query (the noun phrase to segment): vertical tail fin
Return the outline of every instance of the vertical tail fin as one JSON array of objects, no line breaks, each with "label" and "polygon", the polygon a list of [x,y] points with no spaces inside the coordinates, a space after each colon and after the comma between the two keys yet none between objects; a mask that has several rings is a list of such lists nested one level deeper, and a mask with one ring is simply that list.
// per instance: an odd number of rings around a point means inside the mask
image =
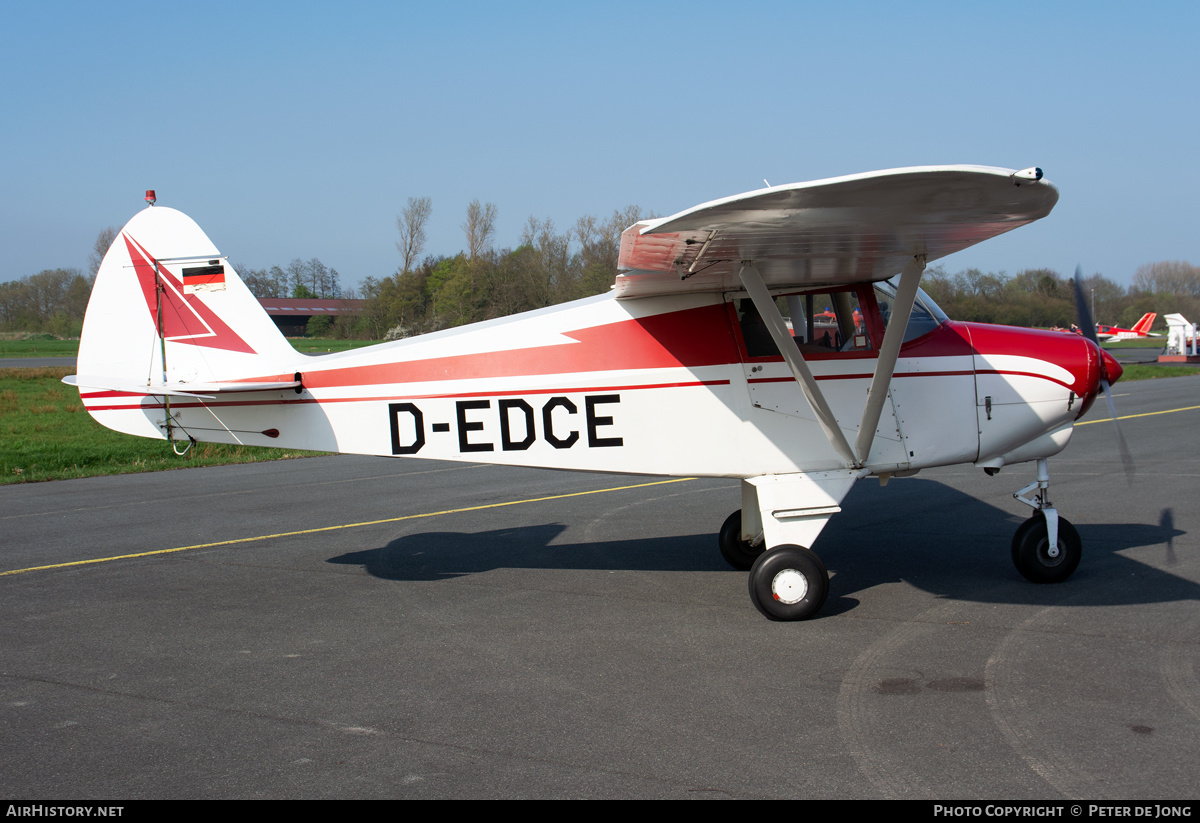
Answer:
[{"label": "vertical tail fin", "polygon": [[286,371],[298,361],[296,353],[230,265],[194,221],[177,210],[150,206],[131,219],[115,240],[98,271],[85,318],[78,360],[79,374],[91,377],[110,377],[141,385],[160,383],[219,382]]},{"label": "vertical tail fin", "polygon": [[75,380],[87,407],[105,426],[144,436],[165,436],[141,414],[96,414],[99,409],[111,410],[112,393],[131,395],[171,394],[187,390],[187,384],[214,384],[253,380],[290,380],[304,358],[293,349],[229,263],[192,219],[174,209],[152,206],[137,214],[122,230],[101,262],[83,323]]},{"label": "vertical tail fin", "polygon": [[1133,327],[1133,331],[1143,334],[1149,333],[1158,314],[1151,312],[1143,315]]}]

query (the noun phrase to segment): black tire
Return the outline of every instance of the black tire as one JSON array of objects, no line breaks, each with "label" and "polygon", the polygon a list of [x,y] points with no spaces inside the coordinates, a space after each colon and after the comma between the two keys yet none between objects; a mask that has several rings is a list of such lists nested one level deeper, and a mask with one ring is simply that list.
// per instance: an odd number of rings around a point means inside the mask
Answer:
[{"label": "black tire", "polygon": [[765,544],[761,544],[757,547],[752,547],[750,541],[741,540],[741,510],[732,513],[725,521],[719,533],[719,545],[722,556],[733,568],[742,571],[750,570],[755,560],[765,551]]},{"label": "black tire", "polygon": [[749,590],[751,599],[755,606],[764,616],[776,621],[795,621],[810,618],[818,612],[827,598],[829,586],[827,569],[818,556],[810,550],[795,545],[782,545],[764,552],[754,563],[749,573]]},{"label": "black tire", "polygon": [[1059,583],[1068,579],[1079,565],[1082,555],[1082,545],[1079,535],[1071,523],[1064,518],[1058,518],[1058,552],[1055,558],[1049,551],[1048,531],[1044,515],[1037,513],[1019,526],[1013,537],[1011,546],[1012,560],[1020,574],[1033,583]]}]

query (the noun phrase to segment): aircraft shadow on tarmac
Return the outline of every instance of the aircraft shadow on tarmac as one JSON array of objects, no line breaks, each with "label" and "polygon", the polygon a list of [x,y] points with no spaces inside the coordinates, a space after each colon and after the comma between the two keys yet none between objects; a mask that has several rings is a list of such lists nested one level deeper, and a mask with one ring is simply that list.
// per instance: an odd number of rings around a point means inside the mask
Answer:
[{"label": "aircraft shadow on tarmac", "polygon": [[[1057,585],[1036,585],[1021,579],[1010,559],[1010,539],[1021,519],[934,480],[908,479],[885,488],[863,481],[851,492],[814,547],[834,576],[824,615],[848,611],[858,604],[853,595],[880,584],[903,581],[940,597],[980,602],[1023,602],[1079,606],[1116,605],[1200,599],[1200,585],[1156,567],[1122,556],[1119,552],[1143,546],[1164,545],[1162,567],[1175,565],[1174,540],[1186,533],[1174,527],[1172,510],[1164,508],[1156,523],[1076,524],[1084,546],[1083,563],[1068,582]],[[572,543],[555,542],[569,527],[558,522],[477,532],[425,532],[402,536],[379,548],[348,553],[329,559],[332,564],[360,565],[375,577],[400,581],[436,581],[503,568],[616,571],[735,572],[719,556],[715,533]]]}]

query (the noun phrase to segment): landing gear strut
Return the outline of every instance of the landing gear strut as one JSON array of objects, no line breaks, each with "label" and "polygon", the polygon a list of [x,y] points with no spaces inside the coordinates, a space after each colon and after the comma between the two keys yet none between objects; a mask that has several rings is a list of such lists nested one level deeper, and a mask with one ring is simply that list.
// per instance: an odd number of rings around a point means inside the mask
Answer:
[{"label": "landing gear strut", "polygon": [[723,557],[735,568],[749,571],[749,588],[751,599],[757,609],[770,619],[784,621],[803,620],[816,614],[827,599],[830,577],[823,563],[807,546],[813,546],[831,516],[841,511],[840,503],[855,481],[869,473],[865,468],[759,476],[742,479],[742,507],[727,518],[720,531],[719,544]]},{"label": "landing gear strut", "polygon": [[[1012,540],[1011,551],[1014,564],[1022,576],[1035,583],[1057,583],[1067,580],[1078,566],[1082,555],[1082,546],[1078,533],[1071,523],[1060,516],[1048,499],[1049,476],[1046,459],[1039,459],[1037,463],[1037,479],[1014,494],[1014,498],[1032,507],[1036,512],[1017,529]],[[1032,498],[1028,496],[1030,492],[1036,492]]]}]

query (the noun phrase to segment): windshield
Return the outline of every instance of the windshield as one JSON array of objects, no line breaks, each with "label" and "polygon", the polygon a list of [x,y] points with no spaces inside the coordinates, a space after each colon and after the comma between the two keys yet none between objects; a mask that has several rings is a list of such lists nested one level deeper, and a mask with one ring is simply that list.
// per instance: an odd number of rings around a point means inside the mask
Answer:
[{"label": "windshield", "polygon": [[[947,316],[923,290],[919,288],[904,336],[903,342],[907,342],[930,332],[942,323],[948,320]],[[890,320],[891,307],[896,295],[896,285],[890,281],[880,281],[874,286],[885,329]]]}]

